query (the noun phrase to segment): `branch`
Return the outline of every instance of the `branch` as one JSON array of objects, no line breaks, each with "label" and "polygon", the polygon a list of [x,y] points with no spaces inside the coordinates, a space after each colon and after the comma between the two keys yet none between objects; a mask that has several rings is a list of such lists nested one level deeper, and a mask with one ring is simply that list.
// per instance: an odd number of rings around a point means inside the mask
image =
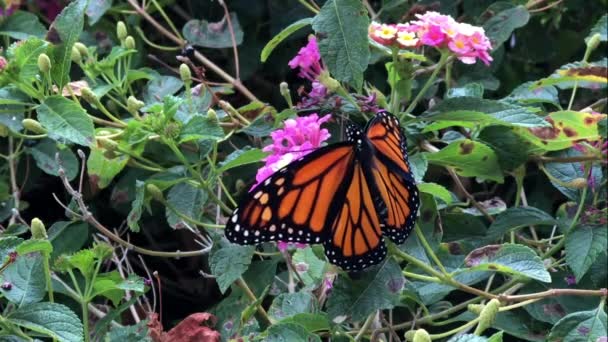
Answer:
[{"label": "branch", "polygon": [[[208,68],[212,70],[222,78],[233,85],[235,88],[251,101],[259,101],[256,96],[252,93],[242,84],[240,80],[234,78],[198,51],[195,51],[195,57]],[[127,0],[133,9],[154,27],[161,34],[182,47],[186,45],[186,41],[176,36],[165,28],[150,15],[146,11],[146,10],[139,5],[136,0]]]}]

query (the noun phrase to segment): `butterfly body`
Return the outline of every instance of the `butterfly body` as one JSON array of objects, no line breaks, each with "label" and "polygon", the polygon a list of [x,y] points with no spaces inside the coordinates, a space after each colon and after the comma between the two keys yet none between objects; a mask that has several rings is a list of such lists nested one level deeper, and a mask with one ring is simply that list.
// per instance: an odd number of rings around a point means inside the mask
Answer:
[{"label": "butterfly body", "polygon": [[381,112],[368,123],[363,131],[350,124],[346,130],[346,141],[320,148],[279,170],[257,186],[245,197],[226,224],[226,237],[232,242],[243,244],[256,244],[268,241],[278,241],[308,243],[322,243],[329,261],[348,270],[359,270],[380,262],[386,256],[385,236],[397,243],[404,242],[413,227],[418,207],[418,194],[407,160],[405,139],[397,119],[389,113]]}]

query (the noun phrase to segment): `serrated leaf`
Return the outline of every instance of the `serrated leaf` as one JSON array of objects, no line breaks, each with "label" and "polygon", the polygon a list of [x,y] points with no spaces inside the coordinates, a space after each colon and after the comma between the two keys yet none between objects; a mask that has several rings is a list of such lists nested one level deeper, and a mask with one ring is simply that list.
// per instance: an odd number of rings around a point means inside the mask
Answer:
[{"label": "serrated leaf", "polygon": [[449,88],[445,96],[446,98],[450,98],[465,97],[483,99],[484,90],[483,85],[479,83],[469,83],[463,87],[455,88]]},{"label": "serrated leaf", "polygon": [[317,35],[319,50],[324,63],[328,68],[332,76],[341,81],[350,83],[356,89],[360,89],[363,82],[363,73],[367,67],[370,53],[368,43],[368,28],[370,21],[365,8],[359,0],[328,0],[313,20],[312,26]]},{"label": "serrated leaf", "polygon": [[523,6],[518,6],[500,12],[488,20],[483,26],[487,35],[491,42],[494,49],[496,49],[506,41],[510,37],[514,30],[527,24],[530,17],[528,10]]},{"label": "serrated leaf", "polygon": [[0,35],[5,35],[18,40],[25,40],[32,36],[40,38],[44,36],[46,29],[37,16],[33,13],[22,11],[15,11],[12,15],[6,16],[0,24]]},{"label": "serrated leaf", "polygon": [[79,342],[83,341],[83,326],[77,315],[64,305],[56,303],[34,303],[20,308],[11,313],[7,318],[10,322],[19,326],[30,330],[48,335],[61,341],[70,342]]},{"label": "serrated leaf", "polygon": [[40,54],[47,51],[48,43],[40,39],[32,37],[28,37],[28,39],[23,41],[19,44],[10,45],[8,52],[13,55],[5,72],[9,72],[23,82],[28,83],[32,83],[40,72],[38,66],[38,58]]},{"label": "serrated leaf", "polygon": [[[579,178],[586,179],[587,175],[585,168],[584,163],[580,162],[576,162],[572,163],[546,163],[545,166],[546,171],[554,178],[563,183],[569,183],[575,179]],[[598,165],[592,165],[590,177],[592,180],[587,183],[592,185],[589,190],[593,191],[597,191],[602,188],[602,181],[603,177],[602,168]],[[550,178],[551,184],[562,193],[571,200],[578,201],[582,193],[582,189],[576,189],[560,184]],[[577,157],[583,155],[582,153],[574,149],[569,149],[567,150],[549,154],[546,156],[553,157],[562,157],[566,158],[571,157]]]},{"label": "serrated leaf", "polygon": [[533,146],[518,134],[511,129],[499,126],[491,126],[483,129],[478,137],[479,140],[492,148],[498,156],[498,162],[503,170],[513,170],[527,161],[529,156],[536,152],[540,152],[543,150]]},{"label": "serrated leaf", "polygon": [[111,159],[106,157],[105,150],[93,146],[87,160],[87,172],[89,177],[89,181],[99,189],[104,189],[109,185],[116,175],[118,175],[124,168],[129,160],[128,155],[119,155]]},{"label": "serrated leaf", "polygon": [[365,272],[360,279],[352,280],[346,277],[339,277],[335,283],[327,303],[327,313],[332,320],[344,320],[340,317],[350,317],[353,322],[359,322],[363,320],[371,313],[377,310],[384,309],[390,309],[399,304],[399,296],[405,282],[398,264],[392,258],[387,258],[385,261]]},{"label": "serrated leaf", "polygon": [[559,107],[558,91],[555,87],[550,85],[536,88],[532,90],[531,87],[533,84],[533,82],[525,82],[514,89],[507,97],[503,98],[503,101],[515,101],[519,102],[523,104],[538,103],[549,103]]},{"label": "serrated leaf", "polygon": [[608,248],[608,228],[605,226],[580,225],[575,227],[566,234],[565,241],[566,261],[579,282],[584,275],[585,275],[598,256]]},{"label": "serrated leaf", "polygon": [[423,153],[415,153],[417,154],[410,155],[408,159],[415,181],[418,183],[422,182],[427,170],[428,166],[428,161]]},{"label": "serrated leaf", "polygon": [[202,209],[207,199],[207,193],[187,183],[179,183],[172,187],[169,192],[167,198],[167,202],[173,208],[166,207],[165,212],[167,221],[173,229],[184,228],[183,220],[173,209],[179,213],[195,220],[200,220],[202,213]]},{"label": "serrated leaf", "polygon": [[[72,151],[67,147],[60,148],[56,142],[50,139],[45,139],[33,147],[28,149],[28,153],[32,156],[39,168],[46,173],[55,176],[59,176],[59,168],[63,167],[66,176],[68,180],[72,180],[78,175],[79,169],[79,161]],[[57,152],[59,155],[59,162],[57,162],[56,156]]]},{"label": "serrated leaf", "polygon": [[[233,46],[232,34],[227,21],[224,17],[220,22],[209,22],[206,20],[201,20],[193,19],[188,21],[183,27],[182,32],[186,40],[193,45],[209,48],[228,48]],[[241,29],[237,14],[232,12],[230,15],[230,19],[232,26],[232,31],[234,34],[234,38],[236,45],[240,45],[242,43],[244,34],[242,29]]]},{"label": "serrated leaf", "polygon": [[73,45],[77,42],[83,30],[84,22],[84,15],[88,0],[77,0],[64,7],[60,14],[56,17],[49,30],[46,38],[54,44],[49,49],[52,64],[51,75],[60,90],[69,82],[71,62],[71,54]]},{"label": "serrated leaf", "polygon": [[498,158],[492,149],[482,143],[467,139],[462,141],[458,141],[450,144],[439,151],[434,153],[424,153],[430,164],[449,167],[453,167],[458,174],[465,177],[481,177],[501,183],[503,182],[503,175],[498,163]]},{"label": "serrated leaf", "polygon": [[165,96],[173,95],[179,91],[183,86],[183,82],[179,78],[172,76],[158,76],[146,84],[144,91],[144,101],[148,107],[149,106],[155,103],[162,102]]},{"label": "serrated leaf", "polygon": [[537,115],[529,108],[510,103],[483,99],[472,97],[457,97],[455,98],[449,98],[436,105],[419,117],[419,120],[429,121],[433,122],[422,131],[424,132],[431,131],[453,126],[462,126],[467,127],[495,125],[529,127],[546,127],[550,125],[542,117]]},{"label": "serrated leaf", "polygon": [[292,23],[276,35],[266,44],[262,50],[260,57],[261,62],[265,62],[268,58],[274,49],[284,40],[288,37],[295,32],[308,25],[311,25],[313,18],[304,18]]},{"label": "serrated leaf", "polygon": [[216,276],[216,281],[221,292],[224,293],[234,281],[238,279],[249,267],[255,249],[251,246],[241,246],[239,245],[227,243],[213,251],[209,259],[209,263],[212,275]]},{"label": "serrated leaf", "polygon": [[573,313],[566,316],[557,322],[553,327],[548,337],[547,341],[552,342],[593,342],[600,341],[600,338],[608,335],[607,330],[607,316],[602,306],[597,308],[596,310],[584,311]]},{"label": "serrated leaf", "polygon": [[543,225],[554,225],[558,223],[552,216],[537,208],[533,207],[511,207],[504,212],[498,215],[495,220],[490,226],[487,233],[488,239],[495,240],[512,231],[526,226]]},{"label": "serrated leaf", "polygon": [[106,336],[106,341],[137,342],[151,342],[153,341],[149,333],[148,320],[143,320],[136,324],[123,326],[113,326]]},{"label": "serrated leaf", "polygon": [[310,246],[305,247],[307,248],[298,248],[292,257],[293,264],[301,279],[307,287],[316,288],[319,283],[324,279],[324,271],[327,264],[324,260],[319,259],[315,254]]},{"label": "serrated leaf", "polygon": [[182,128],[180,132],[179,141],[181,143],[193,140],[206,139],[214,141],[218,141],[224,138],[225,134],[218,122],[199,115],[196,115],[191,118]]},{"label": "serrated leaf", "polygon": [[42,125],[48,130],[49,137],[58,140],[64,140],[84,146],[89,146],[93,143],[94,137],[94,126],[91,118],[89,117],[84,109],[72,101],[60,96],[51,96],[46,98],[42,104],[37,108],[38,119]]},{"label": "serrated leaf", "polygon": [[96,256],[92,249],[85,249],[79,251],[68,257],[68,261],[71,267],[78,269],[83,276],[87,277],[87,278],[91,276],[94,270]]},{"label": "serrated leaf", "polygon": [[330,324],[327,315],[323,313],[311,314],[313,313],[299,313],[281,320],[281,323],[292,323],[297,324],[305,328],[309,332],[313,332],[326,330],[330,330]]},{"label": "serrated leaf", "polygon": [[70,254],[75,252],[84,246],[89,237],[89,230],[87,222],[56,221],[48,230],[48,237],[53,247],[53,251],[51,258],[53,259],[62,254]]},{"label": "serrated leaf", "polygon": [[250,149],[243,149],[235,151],[228,155],[224,161],[219,164],[218,172],[224,172],[228,170],[239,166],[258,162],[262,160],[267,154],[260,149],[256,148],[252,148]]},{"label": "serrated leaf", "polygon": [[5,298],[20,307],[26,307],[43,299],[46,293],[46,284],[44,278],[44,270],[42,256],[39,254],[31,254],[27,255],[21,255],[0,274],[0,282],[5,283],[9,283],[13,286],[9,288],[0,287],[0,291]]},{"label": "serrated leaf", "polygon": [[275,319],[279,320],[301,313],[314,312],[316,307],[315,300],[311,294],[306,292],[297,292],[295,293],[283,293],[275,297],[268,311],[268,314]]},{"label": "serrated leaf", "polygon": [[555,85],[561,89],[569,89],[575,86],[585,88],[596,89],[599,87],[605,87],[608,82],[608,57],[601,60],[592,62],[577,62],[569,63],[560,67],[550,76],[532,83],[529,88],[533,89],[550,85]]},{"label": "serrated leaf", "polygon": [[526,246],[517,244],[504,244],[502,245],[490,245],[474,250],[466,257],[465,261],[470,270],[475,270],[494,271],[514,275],[518,275],[544,282],[551,282],[551,276],[547,271],[543,262],[537,254],[533,250]]}]

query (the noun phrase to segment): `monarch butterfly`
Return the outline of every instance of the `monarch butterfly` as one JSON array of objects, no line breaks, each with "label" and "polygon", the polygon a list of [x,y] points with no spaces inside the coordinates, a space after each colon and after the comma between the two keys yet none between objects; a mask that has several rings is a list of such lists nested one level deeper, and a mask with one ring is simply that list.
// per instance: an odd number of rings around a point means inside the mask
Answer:
[{"label": "monarch butterfly", "polygon": [[369,121],[363,131],[354,125],[349,125],[346,130],[346,141],[322,147],[287,165],[270,176],[250,191],[227,221],[225,234],[229,241],[240,244],[256,244],[269,241],[281,241],[307,243],[322,243],[329,261],[347,270],[360,270],[378,263],[386,257],[385,235],[397,244],[403,243],[413,228],[419,205],[419,196],[407,157],[406,140],[397,118],[388,112],[380,112]]}]

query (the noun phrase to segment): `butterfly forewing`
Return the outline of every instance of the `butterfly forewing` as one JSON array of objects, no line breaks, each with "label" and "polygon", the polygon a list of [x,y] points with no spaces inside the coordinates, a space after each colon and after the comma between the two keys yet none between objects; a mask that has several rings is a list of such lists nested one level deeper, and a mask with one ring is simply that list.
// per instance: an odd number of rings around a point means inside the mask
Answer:
[{"label": "butterfly forewing", "polygon": [[275,173],[248,193],[229,219],[226,225],[226,236],[230,241],[242,244],[253,244],[269,241],[278,241],[308,243],[318,243],[322,242],[335,214],[330,208],[333,203],[340,202],[344,196],[346,185],[343,177],[352,169],[355,158],[354,148],[351,143],[340,143],[318,149]]},{"label": "butterfly forewing", "polygon": [[372,163],[372,172],[376,187],[382,199],[378,205],[384,208],[379,209],[382,213],[383,233],[397,244],[403,243],[413,228],[419,205],[419,195],[413,179],[407,158],[406,141],[397,118],[386,112],[380,112],[372,119],[368,125],[366,133],[374,148],[374,155]]}]

